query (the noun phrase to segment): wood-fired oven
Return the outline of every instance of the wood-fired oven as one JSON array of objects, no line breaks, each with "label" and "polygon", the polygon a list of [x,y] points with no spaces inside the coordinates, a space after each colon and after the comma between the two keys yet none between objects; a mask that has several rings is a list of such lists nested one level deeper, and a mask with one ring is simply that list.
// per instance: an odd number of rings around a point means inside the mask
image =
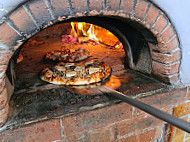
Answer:
[{"label": "wood-fired oven", "polygon": [[[107,95],[97,95],[87,96],[73,93],[67,89],[62,85],[55,85],[44,82],[40,79],[39,74],[41,69],[46,66],[54,65],[54,62],[48,62],[44,60],[44,56],[47,52],[67,48],[71,49],[80,48],[84,48],[90,52],[90,56],[101,59],[111,66],[113,75],[119,78],[122,84],[119,91],[123,92],[133,98],[141,98],[151,96],[164,92],[176,90],[175,85],[180,83],[179,74],[179,69],[181,61],[181,51],[178,36],[174,27],[167,15],[150,1],[140,0],[43,0],[28,0],[15,7],[12,11],[7,13],[1,18],[0,29],[0,92],[0,126],[2,131],[12,128],[35,122],[77,114],[96,109],[122,103],[122,102]],[[93,33],[96,39],[90,38],[89,34],[90,28],[93,28]],[[70,134],[69,123],[64,125],[68,131]],[[177,99],[176,103],[180,103],[182,99]],[[136,113],[133,106],[133,115]],[[179,95],[172,93],[175,97]],[[118,134],[115,139],[119,138]]]}]

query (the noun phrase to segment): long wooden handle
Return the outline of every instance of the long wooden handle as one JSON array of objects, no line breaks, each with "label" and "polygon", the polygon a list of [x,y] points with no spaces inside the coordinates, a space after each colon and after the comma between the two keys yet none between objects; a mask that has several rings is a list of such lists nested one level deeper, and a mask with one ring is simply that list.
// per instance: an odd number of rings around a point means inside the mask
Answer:
[{"label": "long wooden handle", "polygon": [[99,90],[105,93],[109,93],[109,94],[111,93],[114,97],[123,101],[144,111],[166,122],[167,122],[172,125],[189,133],[190,133],[190,123],[188,122],[171,115],[162,111],[151,106],[136,100],[128,97],[122,93],[115,90],[111,88],[104,86],[106,87],[104,87]]}]

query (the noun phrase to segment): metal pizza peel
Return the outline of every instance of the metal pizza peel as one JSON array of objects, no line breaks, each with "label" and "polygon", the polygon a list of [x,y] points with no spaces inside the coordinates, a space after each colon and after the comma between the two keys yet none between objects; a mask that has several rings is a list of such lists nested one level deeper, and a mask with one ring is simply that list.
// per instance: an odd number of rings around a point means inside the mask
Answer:
[{"label": "metal pizza peel", "polygon": [[141,102],[126,95],[121,92],[116,90],[116,89],[120,87],[121,83],[119,79],[120,78],[114,77],[116,76],[111,75],[109,79],[103,83],[99,83],[86,86],[66,86],[66,90],[67,89],[72,92],[75,93],[83,95],[100,95],[107,94],[113,97],[129,104],[140,109],[140,110],[144,111],[149,114],[170,124],[189,133],[190,133],[190,123],[181,119],[171,115],[156,108],[147,104]]}]

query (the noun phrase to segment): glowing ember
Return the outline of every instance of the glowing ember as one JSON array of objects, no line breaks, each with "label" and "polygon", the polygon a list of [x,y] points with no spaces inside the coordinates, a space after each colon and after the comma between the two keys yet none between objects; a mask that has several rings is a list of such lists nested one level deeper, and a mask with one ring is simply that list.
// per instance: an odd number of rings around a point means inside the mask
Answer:
[{"label": "glowing ember", "polygon": [[120,87],[121,85],[121,83],[118,77],[112,75],[109,80],[110,81],[106,82],[105,86],[110,87],[114,89],[116,89]]}]

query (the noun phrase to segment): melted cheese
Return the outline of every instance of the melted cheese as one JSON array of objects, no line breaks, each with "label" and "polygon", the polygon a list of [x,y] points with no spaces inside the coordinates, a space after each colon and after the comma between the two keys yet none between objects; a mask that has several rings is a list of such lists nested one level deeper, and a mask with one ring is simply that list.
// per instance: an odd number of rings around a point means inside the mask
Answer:
[{"label": "melted cheese", "polygon": [[66,62],[65,67],[70,67],[76,65],[73,63],[67,63]]},{"label": "melted cheese", "polygon": [[92,74],[99,71],[99,68],[95,68],[91,67],[90,69],[89,67],[89,74]]},{"label": "melted cheese", "polygon": [[83,66],[75,66],[77,67],[73,70],[78,71],[79,71],[79,72],[84,70],[86,68]]},{"label": "melted cheese", "polygon": [[66,77],[70,77],[78,75],[76,74],[78,73],[74,71],[70,71],[66,73]]},{"label": "melted cheese", "polygon": [[63,66],[61,66],[57,65],[56,68],[58,71],[65,71],[67,69]]}]

